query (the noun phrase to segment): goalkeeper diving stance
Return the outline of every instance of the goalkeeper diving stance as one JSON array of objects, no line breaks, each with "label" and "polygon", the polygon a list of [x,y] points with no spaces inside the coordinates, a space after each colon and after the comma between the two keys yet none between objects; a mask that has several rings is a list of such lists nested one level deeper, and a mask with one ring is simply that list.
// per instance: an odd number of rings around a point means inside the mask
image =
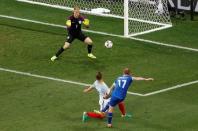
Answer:
[{"label": "goalkeeper diving stance", "polygon": [[63,51],[70,47],[71,43],[75,40],[73,39],[78,39],[86,44],[87,44],[88,56],[89,57],[93,59],[97,58],[92,54],[92,48],[93,44],[92,40],[88,36],[84,35],[81,29],[81,25],[84,24],[88,29],[89,25],[89,20],[85,18],[82,16],[81,16],[80,12],[80,8],[78,7],[74,7],[73,15],[70,16],[66,22],[67,30],[68,30],[68,34],[67,39],[63,47],[60,48],[56,54],[52,57],[51,56],[51,61],[52,61],[56,60]]}]

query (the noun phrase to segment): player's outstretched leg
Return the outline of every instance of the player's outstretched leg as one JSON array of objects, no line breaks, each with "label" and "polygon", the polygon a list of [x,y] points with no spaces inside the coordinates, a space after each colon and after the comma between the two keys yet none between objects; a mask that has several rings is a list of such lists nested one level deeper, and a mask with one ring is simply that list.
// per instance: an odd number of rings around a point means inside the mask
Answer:
[{"label": "player's outstretched leg", "polygon": [[64,50],[64,48],[62,46],[55,55],[51,57],[51,61],[55,61],[58,57]]},{"label": "player's outstretched leg", "polygon": [[87,118],[94,118],[103,119],[105,117],[105,113],[99,112],[101,113],[89,112],[83,112],[82,121],[85,122],[89,119]]},{"label": "player's outstretched leg", "polygon": [[118,105],[119,109],[120,110],[122,114],[121,117],[125,118],[129,118],[133,116],[132,115],[127,113],[126,112],[125,106],[124,102],[120,102]]},{"label": "player's outstretched leg", "polygon": [[91,59],[96,59],[96,56],[95,56],[91,53],[92,45],[89,45],[87,46],[88,50],[88,57],[93,58]]},{"label": "player's outstretched leg", "polygon": [[51,61],[55,61],[59,56],[61,53],[62,55],[62,53],[65,49],[69,48],[70,44],[67,42],[65,42],[64,46],[59,49],[57,53],[53,56],[51,57]]},{"label": "player's outstretched leg", "polygon": [[89,58],[96,59],[96,55],[95,57],[92,53],[92,47],[93,47],[92,43],[93,43],[91,39],[88,37],[83,41],[87,44],[88,56]]},{"label": "player's outstretched leg", "polygon": [[103,119],[105,117],[105,113],[99,112],[101,113],[90,112],[88,112],[86,113],[88,117],[95,118]]}]

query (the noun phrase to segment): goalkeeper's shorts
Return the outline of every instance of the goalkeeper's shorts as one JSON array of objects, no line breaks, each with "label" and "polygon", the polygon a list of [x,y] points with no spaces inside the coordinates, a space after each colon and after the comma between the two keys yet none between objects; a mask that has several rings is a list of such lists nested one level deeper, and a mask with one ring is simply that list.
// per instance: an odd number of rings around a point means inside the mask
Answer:
[{"label": "goalkeeper's shorts", "polygon": [[68,35],[66,39],[67,42],[71,44],[75,39],[77,39],[83,42],[84,42],[87,37],[87,36],[82,33],[83,32],[80,32],[76,33],[68,33]]}]

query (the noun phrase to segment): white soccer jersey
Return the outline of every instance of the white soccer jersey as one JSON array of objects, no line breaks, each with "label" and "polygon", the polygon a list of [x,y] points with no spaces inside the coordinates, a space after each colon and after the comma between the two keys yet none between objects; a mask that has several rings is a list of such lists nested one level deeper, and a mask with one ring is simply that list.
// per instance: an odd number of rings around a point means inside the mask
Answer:
[{"label": "white soccer jersey", "polygon": [[97,88],[96,89],[98,92],[100,97],[104,97],[106,93],[109,93],[110,89],[108,87],[105,83],[106,82],[100,82],[97,80],[93,83],[94,84],[90,86],[93,88]]},{"label": "white soccer jersey", "polygon": [[100,82],[97,80],[93,83],[94,84],[90,86],[93,88],[94,88],[98,91],[99,95],[99,100],[100,110],[101,110],[107,105],[105,104],[109,104],[108,103],[110,99],[111,98],[107,99],[102,98],[104,97],[106,93],[109,93],[110,89],[108,87],[105,83],[106,82]]}]

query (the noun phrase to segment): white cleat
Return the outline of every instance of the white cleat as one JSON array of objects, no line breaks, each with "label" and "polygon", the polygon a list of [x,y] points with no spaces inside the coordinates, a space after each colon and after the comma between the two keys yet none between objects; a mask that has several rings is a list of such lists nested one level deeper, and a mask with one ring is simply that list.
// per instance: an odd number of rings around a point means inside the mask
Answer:
[{"label": "white cleat", "polygon": [[94,110],[95,113],[99,114],[102,113],[98,110]]},{"label": "white cleat", "polygon": [[53,56],[52,58],[51,56],[51,61],[55,62],[54,61],[58,58],[57,56]]}]

